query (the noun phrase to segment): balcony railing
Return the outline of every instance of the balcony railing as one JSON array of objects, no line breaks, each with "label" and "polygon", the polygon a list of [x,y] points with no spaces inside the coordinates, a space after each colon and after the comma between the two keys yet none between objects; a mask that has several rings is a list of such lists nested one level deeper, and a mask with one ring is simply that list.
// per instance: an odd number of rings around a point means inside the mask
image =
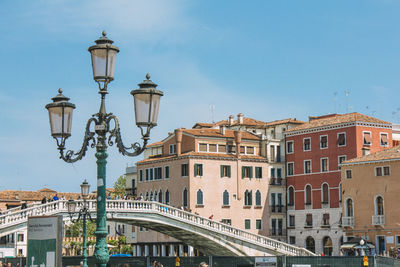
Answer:
[{"label": "balcony railing", "polygon": [[270,236],[286,236],[286,229],[282,229],[278,228],[276,229],[272,228],[274,229],[270,229]]},{"label": "balcony railing", "polygon": [[286,212],[285,207],[286,206],[280,205],[271,205],[270,208],[270,212],[273,213],[284,213]]},{"label": "balcony railing", "polygon": [[284,185],[284,180],[281,178],[276,178],[272,177],[271,179],[270,177],[270,185],[276,185],[280,186]]},{"label": "balcony railing", "polygon": [[385,223],[385,216],[383,215],[373,215],[372,218],[372,225],[383,226]]},{"label": "balcony railing", "polygon": [[349,216],[347,217],[342,217],[342,227],[354,227],[354,218],[353,216],[349,217]]}]

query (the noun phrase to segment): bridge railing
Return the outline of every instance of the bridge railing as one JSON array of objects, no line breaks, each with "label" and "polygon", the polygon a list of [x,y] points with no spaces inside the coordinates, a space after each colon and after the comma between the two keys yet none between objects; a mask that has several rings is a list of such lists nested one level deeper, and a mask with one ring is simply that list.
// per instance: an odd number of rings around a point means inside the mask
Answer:
[{"label": "bridge railing", "polygon": [[[313,256],[314,254],[304,248],[300,248],[292,245],[263,236],[239,229],[226,224],[202,217],[187,211],[157,202],[149,201],[125,200],[107,200],[105,209],[109,212],[153,212],[199,226],[203,228],[235,237],[246,241],[250,241],[257,244],[269,247],[271,249],[284,253],[301,256]],[[17,210],[10,213],[0,215],[0,229],[8,226],[12,226],[26,222],[29,216],[36,216],[62,214],[67,214],[67,200],[56,201],[38,205],[21,210]],[[88,200],[87,203],[89,210],[94,213],[97,205],[96,200]],[[82,206],[84,201],[77,201],[78,208]]]},{"label": "bridge railing", "polygon": [[111,200],[108,200],[106,208],[110,211],[117,211],[121,210],[128,211],[130,210],[138,212],[142,211],[145,212],[154,211],[158,213],[173,217],[211,230],[233,236],[236,238],[240,238],[247,241],[250,240],[255,243],[257,243],[279,251],[289,253],[293,255],[310,256],[314,254],[304,248],[300,248],[274,239],[259,235],[233,227],[229,225],[199,216],[190,212],[166,205],[158,202],[142,201]]}]

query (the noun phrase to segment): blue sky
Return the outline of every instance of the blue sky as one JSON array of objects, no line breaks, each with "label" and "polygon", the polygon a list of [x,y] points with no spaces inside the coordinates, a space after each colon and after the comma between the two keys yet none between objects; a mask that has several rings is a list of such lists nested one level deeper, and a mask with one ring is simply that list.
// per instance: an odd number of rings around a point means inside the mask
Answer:
[{"label": "blue sky", "polygon": [[[241,112],[248,117],[268,121],[292,117],[306,121],[309,115],[320,115],[337,112],[356,111],[394,122],[399,122],[400,103],[397,98],[399,90],[400,78],[400,2],[395,0],[313,1],[262,1],[161,0],[139,1],[119,0],[109,1],[103,0],[91,1],[65,0],[39,1],[0,1],[0,32],[2,41],[0,73],[0,162],[0,189],[35,190],[46,187],[61,191],[78,191],[83,178],[94,186],[96,174],[94,150],[89,150],[86,158],[74,164],[68,164],[59,159],[55,142],[50,135],[47,112],[44,108],[60,87],[77,107],[74,114],[72,136],[67,142],[67,148],[78,149],[82,142],[84,126],[90,115],[98,111],[99,101],[96,84],[92,79],[90,58],[87,50],[101,34],[104,28],[121,51],[118,55],[115,79],[110,85],[106,111],[115,113],[120,119],[124,142],[128,144],[139,140],[139,132],[134,123],[132,98],[129,92],[150,73],[165,95],[160,106],[159,125],[152,132],[152,141],[159,141],[176,127],[190,127],[196,122],[208,122],[212,120],[210,105],[215,105],[214,120],[220,120]],[[142,158],[122,157],[115,147],[110,147],[107,169],[107,185],[111,186],[119,175],[123,174],[127,165]],[[350,92],[345,98],[345,90]]]}]

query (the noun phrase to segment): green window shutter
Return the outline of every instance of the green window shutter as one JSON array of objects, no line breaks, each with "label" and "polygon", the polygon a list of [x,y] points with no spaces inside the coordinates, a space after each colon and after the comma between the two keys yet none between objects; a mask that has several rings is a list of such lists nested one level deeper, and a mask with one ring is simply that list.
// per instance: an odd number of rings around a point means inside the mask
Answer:
[{"label": "green window shutter", "polygon": [[224,165],[220,165],[220,173],[221,177],[223,177],[223,173]]},{"label": "green window shutter", "polygon": [[198,164],[194,164],[194,176],[197,176],[198,172],[197,173],[198,168]]},{"label": "green window shutter", "polygon": [[253,167],[249,167],[250,169],[250,178],[253,178]]},{"label": "green window shutter", "polygon": [[231,175],[231,166],[227,166],[228,172],[228,176],[230,179]]},{"label": "green window shutter", "polygon": [[262,167],[259,167],[259,178],[262,178]]},{"label": "green window shutter", "polygon": [[245,176],[245,168],[246,167],[242,166],[242,178],[246,177]]},{"label": "green window shutter", "polygon": [[200,164],[199,165],[200,176],[203,176],[203,166],[204,165]]}]

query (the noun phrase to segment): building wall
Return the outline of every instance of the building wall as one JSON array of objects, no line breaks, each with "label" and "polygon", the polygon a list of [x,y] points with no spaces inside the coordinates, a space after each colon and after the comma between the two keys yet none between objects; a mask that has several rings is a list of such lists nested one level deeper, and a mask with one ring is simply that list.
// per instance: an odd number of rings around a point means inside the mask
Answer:
[{"label": "building wall", "polygon": [[[380,253],[376,240],[376,236],[384,236],[386,243],[386,252],[400,243],[400,213],[398,212],[398,192],[400,192],[400,183],[397,181],[400,176],[400,160],[388,161],[381,160],[381,161],[351,165],[347,165],[342,168],[343,211],[345,217],[346,200],[350,198],[353,200],[354,228],[348,227],[344,228],[345,237],[361,237],[365,238],[376,245],[379,253]],[[377,226],[372,224],[372,216],[374,216],[376,211],[375,200],[376,196],[381,196],[384,201],[384,214],[385,222],[383,226]],[[390,176],[375,176],[375,167],[390,166]],[[345,174],[346,170],[352,170],[352,178],[347,180]]]}]

